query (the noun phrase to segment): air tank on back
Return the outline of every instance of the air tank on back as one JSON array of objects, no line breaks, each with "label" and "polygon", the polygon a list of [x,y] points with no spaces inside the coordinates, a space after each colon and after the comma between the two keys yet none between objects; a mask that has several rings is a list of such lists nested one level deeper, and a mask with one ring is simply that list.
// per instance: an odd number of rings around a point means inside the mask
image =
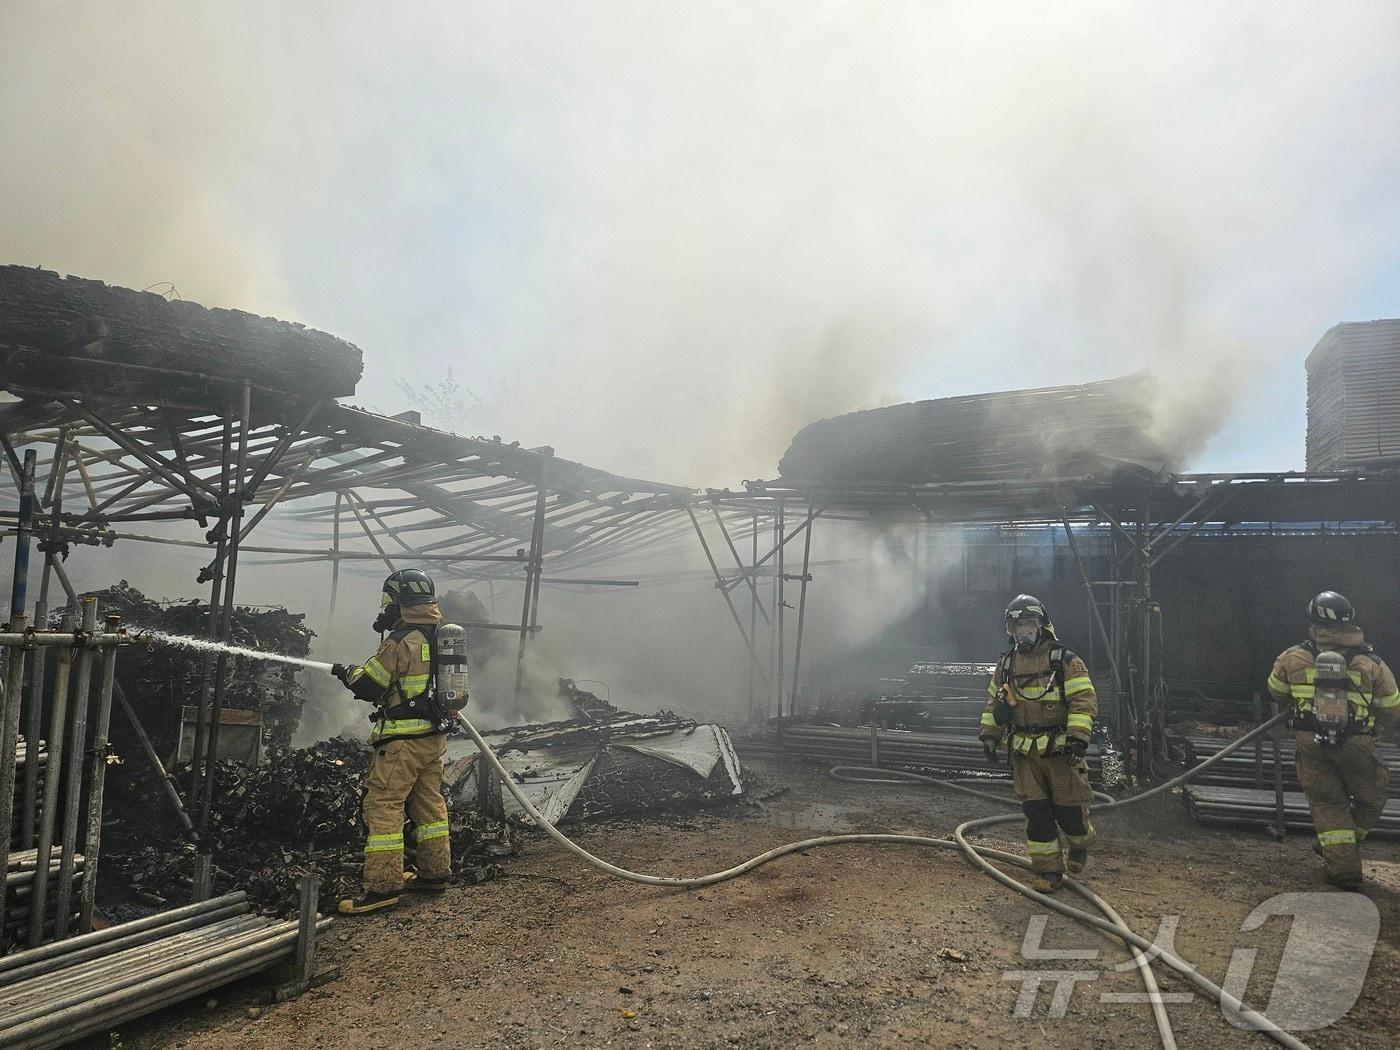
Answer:
[{"label": "air tank on back", "polygon": [[466,633],[458,624],[446,623],[436,629],[436,698],[439,706],[446,712],[454,713],[463,709],[468,701],[468,659]]}]

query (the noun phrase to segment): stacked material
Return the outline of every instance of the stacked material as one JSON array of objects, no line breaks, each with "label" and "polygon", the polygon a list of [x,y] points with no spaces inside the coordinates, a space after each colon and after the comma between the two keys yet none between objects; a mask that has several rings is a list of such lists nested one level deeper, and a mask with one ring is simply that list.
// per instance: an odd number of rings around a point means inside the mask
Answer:
[{"label": "stacked material", "polygon": [[[1277,823],[1277,796],[1273,790],[1188,784],[1183,791],[1183,799],[1190,815],[1199,823],[1239,826],[1271,827]],[[1289,791],[1283,794],[1284,826],[1290,830],[1311,831],[1313,827],[1309,804],[1303,793]],[[1380,819],[1370,835],[1380,838],[1400,837],[1400,801],[1392,798],[1386,804]]]},{"label": "stacked material", "polygon": [[352,395],[363,369],[360,349],[333,336],[296,324],[229,309],[206,309],[199,304],[108,285],[101,282],[18,266],[0,266],[0,355],[10,389],[103,389],[98,380],[169,392],[191,375],[278,391],[324,397]]},{"label": "stacked material", "polygon": [[[1262,739],[1257,746],[1249,746],[1228,756],[1194,781],[1196,785],[1235,787],[1271,788],[1273,783],[1273,761],[1270,743]],[[1290,735],[1280,742],[1281,775],[1284,788],[1288,791],[1300,791],[1295,762],[1295,745]],[[1389,797],[1400,798],[1400,748],[1382,743],[1379,747],[1381,759],[1390,771]],[[1216,737],[1189,737],[1189,763],[1195,764],[1213,755],[1230,742]]]},{"label": "stacked material", "polygon": [[1152,432],[1156,383],[1147,372],[1086,385],[1012,391],[916,402],[853,413],[813,423],[798,433],[778,466],[783,479],[818,484],[900,484],[1113,476],[1126,472],[1153,475],[1176,466]]},{"label": "stacked material", "polygon": [[[206,675],[206,653],[172,645],[154,645],[147,648],[130,647],[118,656],[117,680],[162,756],[176,751],[181,702],[192,703],[199,695]],[[296,667],[244,658],[228,661],[225,708],[261,712],[268,751],[286,750],[300,721],[304,689],[298,684]],[[201,601],[156,602],[123,580],[95,594],[103,610],[119,613],[134,632],[150,631],[179,636],[207,637],[209,604]],[[297,657],[307,657],[314,634],[305,624],[305,615],[281,608],[236,606],[228,629],[230,644]],[[139,746],[124,718],[118,718],[112,733],[123,753],[136,753]]]},{"label": "stacked material", "polygon": [[1306,463],[1310,472],[1400,466],[1400,319],[1336,324],[1321,338],[1307,358],[1307,418]]},{"label": "stacked material", "polygon": [[[1277,777],[1272,743],[1261,739],[1256,745],[1231,754],[1183,788],[1182,801],[1193,820],[1203,823],[1239,826],[1270,827],[1277,825],[1280,796],[1283,804],[1283,823],[1286,828],[1308,830],[1312,825],[1307,798],[1301,793],[1295,761],[1296,749],[1290,734],[1279,740]],[[1389,802],[1374,832],[1378,835],[1400,835],[1400,748],[1381,743],[1379,756],[1390,771]],[[1193,736],[1186,739],[1188,764],[1195,764],[1215,754],[1230,741],[1218,738]]]},{"label": "stacked material", "polygon": [[933,699],[921,697],[883,697],[866,705],[864,721],[877,724],[883,729],[900,729],[938,733],[965,733],[975,738],[979,731],[981,715],[985,707],[985,698],[967,698]]},{"label": "stacked material", "polygon": [[[989,767],[975,732],[939,733],[879,729],[875,727],[848,728],[804,725],[789,725],[782,728],[778,744],[784,752],[831,765],[851,765],[896,769],[940,775],[976,774],[1010,777],[1006,766]],[[1097,787],[1112,786],[1121,782],[1121,762],[1109,752],[1100,730],[1096,727],[1095,739],[1087,756],[1091,782]]]},{"label": "stacked material", "polygon": [[[281,922],[255,914],[243,893],[236,893],[0,958],[0,1046],[19,1048],[54,1047],[109,1030],[116,1025],[272,967],[296,954],[299,925],[294,921]],[[329,927],[329,918],[315,924],[318,931]]]},{"label": "stacked material", "polygon": [[[34,880],[38,865],[38,851],[32,848],[9,853],[5,875],[7,905],[4,915],[3,942],[16,944],[28,929]],[[85,863],[82,854],[74,854],[71,902],[80,899]],[[48,871],[49,887],[56,887],[60,876],[62,850],[58,847],[52,847]],[[45,907],[44,931],[50,935],[55,925],[57,895],[51,888]],[[79,919],[76,906],[68,918],[74,926]]]}]

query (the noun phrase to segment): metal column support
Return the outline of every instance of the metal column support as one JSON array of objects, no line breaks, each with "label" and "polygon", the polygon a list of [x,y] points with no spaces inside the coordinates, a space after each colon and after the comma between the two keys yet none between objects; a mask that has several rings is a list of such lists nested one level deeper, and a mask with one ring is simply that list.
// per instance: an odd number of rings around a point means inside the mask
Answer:
[{"label": "metal column support", "polygon": [[[37,858],[47,858],[51,855],[55,834],[61,774],[67,736],[67,717],[70,700],[70,683],[74,654],[73,646],[62,646],[58,653],[47,742],[48,758],[46,766],[37,842]],[[30,947],[37,947],[42,941],[49,882],[49,866],[46,862],[37,864],[31,890],[28,941]],[[61,630],[66,633],[73,631],[77,623],[70,612],[64,616]]]},{"label": "metal column support", "polygon": [[1121,692],[1122,684],[1118,663],[1112,640],[1104,623],[1093,593],[1093,585],[1080,552],[1068,517],[1067,510],[1062,508],[1062,520],[1071,552],[1085,590],[1097,629],[1104,645],[1115,683],[1115,695]]},{"label": "metal column support", "polygon": [[[109,745],[108,737],[117,653],[116,646],[108,646],[102,650],[101,658],[97,715],[89,758],[87,828],[84,843],[85,875],[81,893],[80,926],[81,932],[90,932],[92,927],[100,852],[105,778]],[[116,633],[118,622],[108,622],[107,633]]]},{"label": "metal column support", "polygon": [[[756,660],[751,660],[748,667],[748,725],[752,726],[753,720],[755,693],[755,676]],[[757,623],[758,597],[756,585],[751,578],[751,601],[749,631],[751,638],[756,638]],[[752,542],[751,565],[757,562],[758,550],[758,516],[755,511],[752,515]]]},{"label": "metal column support", "polygon": [[784,539],[785,521],[785,501],[780,497],[775,522],[775,542],[777,553],[777,568],[775,602],[777,623],[775,656],[776,696],[779,717],[783,717],[785,664],[786,657],[785,638],[785,615],[786,606],[784,594],[785,572],[785,543]]},{"label": "metal column support", "polygon": [[770,688],[770,677],[764,671],[759,661],[753,639],[745,630],[736,607],[729,592],[724,586],[724,581],[710,547],[692,507],[687,504],[686,509],[716,582],[716,586],[720,591],[724,599],[749,654],[752,668],[762,680],[765,688]]},{"label": "metal column support", "polygon": [[539,629],[538,616],[540,588],[543,575],[543,561],[546,539],[548,483],[550,460],[550,452],[541,460],[541,486],[544,492],[544,498],[541,503],[537,504],[538,536],[535,572],[532,587],[530,624],[532,634]]},{"label": "metal column support", "polygon": [[342,493],[336,492],[333,522],[332,559],[330,593],[328,615],[328,633],[333,632],[337,601],[340,569],[341,537],[341,512],[343,497]]},{"label": "metal column support", "polygon": [[[712,500],[711,507],[713,514],[737,567],[748,585],[752,599],[752,605],[762,616],[765,624],[769,623],[769,616],[759,600],[756,581],[752,573],[744,571],[746,568],[730,535],[716,504]],[[757,562],[756,545],[755,539],[755,551],[753,561]],[[756,529],[756,513],[754,517]]]},{"label": "metal column support", "polygon": [[[33,843],[36,829],[36,817],[40,748],[42,733],[43,689],[45,678],[46,650],[41,646],[32,653],[29,677],[29,701],[25,727],[26,759],[23,782],[20,842],[22,847]],[[47,622],[47,602],[42,596],[35,606],[35,624],[38,629],[45,629]]]},{"label": "metal column support", "polygon": [[[22,689],[24,678],[26,650],[19,647],[7,648],[7,664],[5,670],[4,694],[0,699],[0,847],[6,860],[4,870],[8,870],[10,840],[13,827],[13,809],[16,765]],[[22,611],[11,616],[10,632],[23,633],[27,626],[27,618]],[[4,915],[6,888],[0,887],[0,916]],[[37,740],[29,745],[33,750],[28,754],[28,761],[37,761]]]},{"label": "metal column support", "polygon": [[[213,533],[216,549],[210,570],[211,586],[207,637],[212,642],[219,639],[223,581],[230,522],[227,511],[227,502],[230,490],[230,471],[232,456],[232,412],[224,416],[221,443],[220,471],[221,513]],[[202,661],[202,682],[196,717],[190,775],[190,809],[197,810],[202,789],[209,710],[212,697],[214,660],[212,654],[206,654]]]},{"label": "metal column support", "polygon": [[[61,853],[55,899],[55,936],[60,939],[67,935],[70,923],[83,775],[83,757],[87,738],[89,695],[93,649],[83,645],[77,647],[76,680],[73,687],[72,716],[69,724],[68,761],[65,773]],[[96,598],[86,597],[82,601],[82,615],[81,630],[85,636],[96,632]],[[84,881],[92,879],[96,874],[85,862]]]},{"label": "metal column support", "polygon": [[[35,477],[37,453],[33,448],[25,449],[20,486],[20,502],[14,562],[10,611],[12,620],[17,614],[25,614],[27,607],[27,588],[35,502]],[[18,703],[17,693],[14,701]]]},{"label": "metal column support", "polygon": [[515,695],[519,696],[524,684],[525,658],[528,638],[535,625],[539,578],[542,573],[542,557],[548,490],[548,458],[541,462],[540,475],[536,485],[536,500],[524,586],[515,683]]},{"label": "metal column support", "polygon": [[[226,567],[219,641],[226,643],[229,635],[234,607],[241,523],[246,492],[243,487],[247,462],[251,409],[251,385],[244,382],[240,409],[240,441],[231,493],[232,503],[226,513],[227,533]],[[217,747],[226,686],[229,654],[222,650],[217,654],[213,694],[204,765],[204,788],[200,799],[199,832],[203,838],[207,832],[215,785],[214,766],[217,761]]]},{"label": "metal column support", "polygon": [[815,516],[809,500],[804,544],[803,565],[800,581],[800,590],[798,610],[798,619],[792,677],[791,700],[788,714],[796,716],[799,691],[802,652],[805,623],[805,614],[808,584],[811,578],[810,569],[811,540],[813,531],[812,523]]}]

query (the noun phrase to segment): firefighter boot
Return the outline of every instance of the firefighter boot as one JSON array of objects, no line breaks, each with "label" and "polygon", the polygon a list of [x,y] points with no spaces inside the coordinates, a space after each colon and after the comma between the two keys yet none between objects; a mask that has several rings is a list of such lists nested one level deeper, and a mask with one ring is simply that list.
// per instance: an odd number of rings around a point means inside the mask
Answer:
[{"label": "firefighter boot", "polygon": [[415,872],[405,871],[403,875],[404,884],[403,889],[407,892],[427,894],[439,894],[446,890],[449,881],[446,877],[436,878],[429,878]]},{"label": "firefighter boot", "polygon": [[1346,873],[1335,873],[1328,870],[1324,872],[1324,881],[1329,884],[1345,891],[1360,892],[1364,881],[1363,876]]},{"label": "firefighter boot", "polygon": [[366,890],[358,899],[344,899],[340,901],[337,909],[340,914],[349,915],[359,915],[391,909],[400,903],[400,895],[375,892]]},{"label": "firefighter boot", "polygon": [[1072,875],[1078,875],[1083,871],[1087,864],[1089,854],[1087,849],[1072,847],[1067,852],[1067,872]]},{"label": "firefighter boot", "polygon": [[1058,890],[1062,884],[1064,876],[1059,872],[1036,873],[1031,882],[1031,888],[1037,892],[1045,894],[1051,894]]}]

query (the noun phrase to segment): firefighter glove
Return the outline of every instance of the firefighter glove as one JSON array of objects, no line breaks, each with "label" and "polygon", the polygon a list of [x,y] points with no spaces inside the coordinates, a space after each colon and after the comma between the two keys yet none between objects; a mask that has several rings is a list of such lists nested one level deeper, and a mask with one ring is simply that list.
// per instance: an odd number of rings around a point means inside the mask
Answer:
[{"label": "firefighter glove", "polygon": [[987,761],[991,764],[998,764],[999,760],[999,750],[997,741],[989,737],[981,739],[981,741]]},{"label": "firefighter glove", "polygon": [[351,668],[347,665],[339,663],[334,663],[331,668],[332,675],[348,686],[348,679]]},{"label": "firefighter glove", "polygon": [[1089,746],[1088,741],[1077,737],[1068,737],[1065,741],[1064,748],[1065,752],[1072,760],[1076,760],[1084,758],[1087,752]]}]

